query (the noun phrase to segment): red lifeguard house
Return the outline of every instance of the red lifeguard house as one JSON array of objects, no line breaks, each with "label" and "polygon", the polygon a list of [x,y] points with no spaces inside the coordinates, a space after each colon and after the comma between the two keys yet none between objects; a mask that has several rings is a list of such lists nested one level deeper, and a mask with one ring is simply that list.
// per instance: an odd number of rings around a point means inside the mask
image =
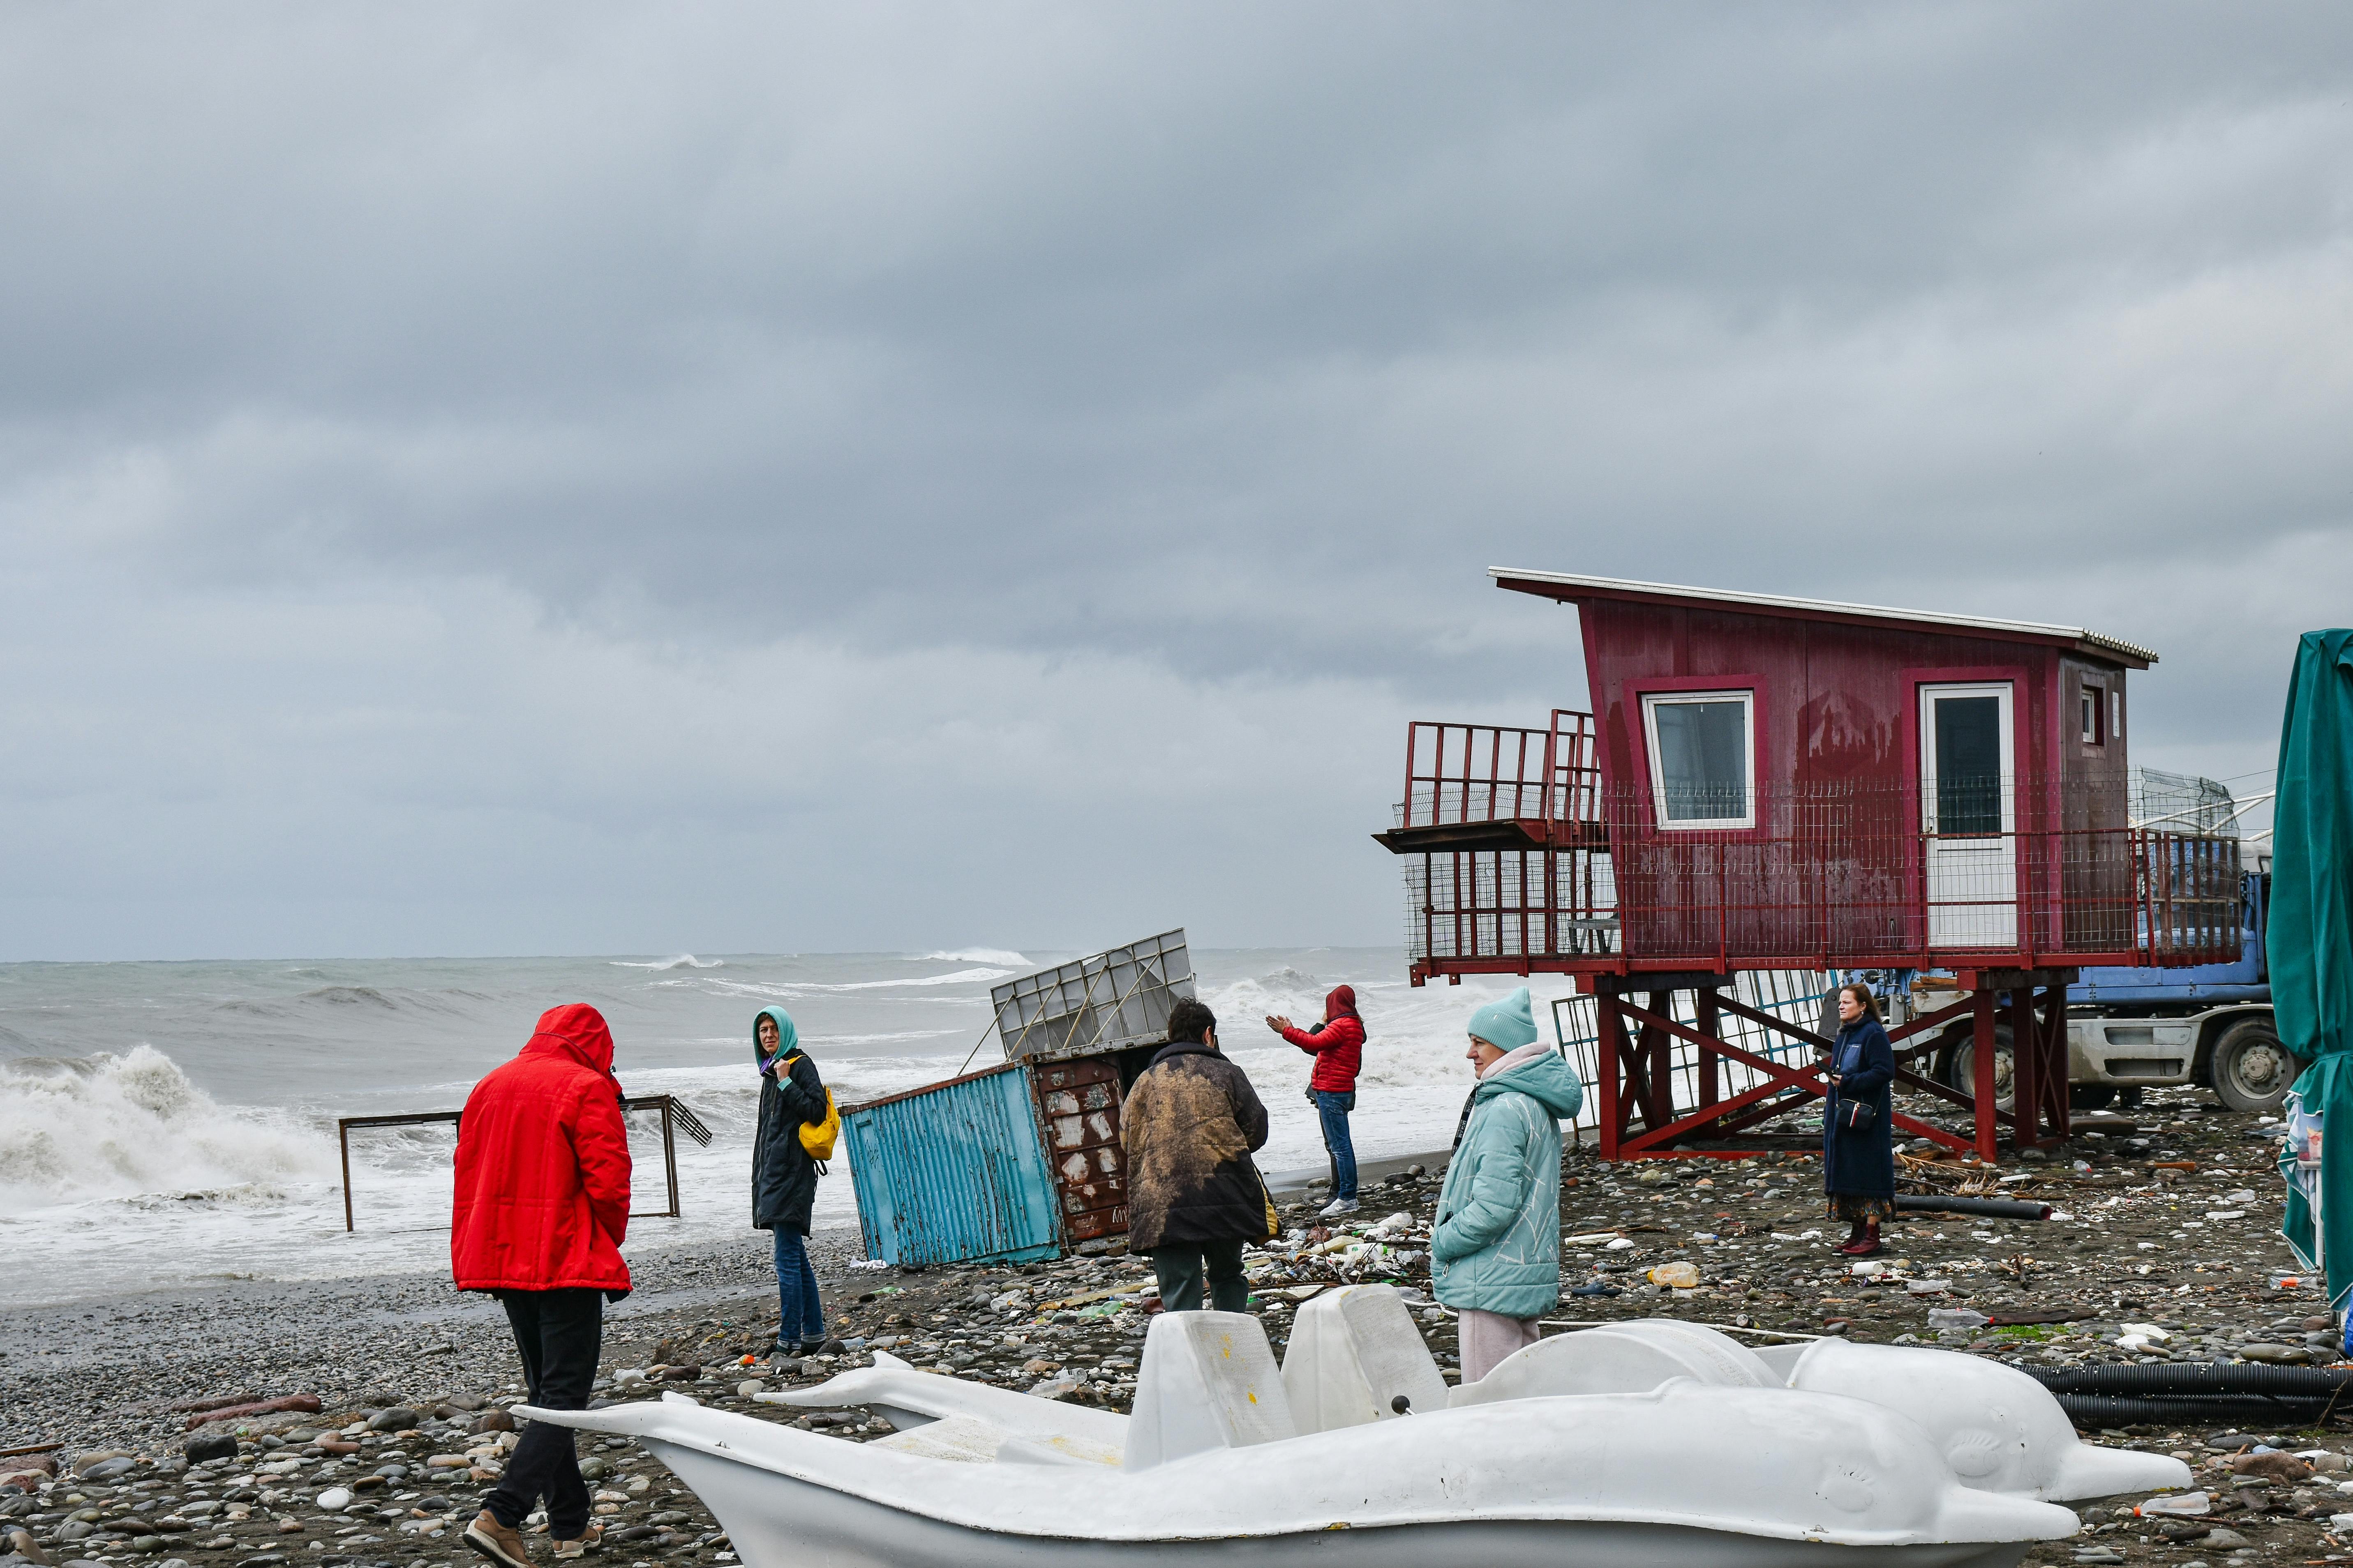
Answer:
[{"label": "red lifeguard house", "polygon": [[[2154,652],[2074,627],[1499,567],[1496,585],[1577,609],[1591,709],[1555,710],[1545,729],[1417,722],[1409,728],[1404,799],[1380,843],[1407,858],[1411,977],[1566,973],[1598,1001],[1599,1144],[1605,1158],[1754,1152],[1758,1125],[1821,1098],[1820,1073],[1746,1051],[1719,1031],[1725,1015],[1826,1047],[1821,1036],[1741,1003],[1731,977],[1747,970],[1902,970],[1948,973],[1961,994],[1894,1026],[1900,1086],[1940,1096],[1973,1111],[1973,1139],[1898,1113],[1896,1129],[1992,1158],[2001,1127],[2024,1147],[2068,1134],[2064,990],[2081,966],[2194,964],[2236,952],[2238,868],[2236,841],[2134,827],[2128,814],[2126,675],[2155,664]],[[1917,1059],[1967,1023],[1975,1092],[1931,1080]],[[1697,1106],[1678,1115],[1668,1085],[1672,1040],[1696,1048]],[[1996,1036],[2008,1034],[2011,1103],[1997,1104]],[[1737,1061],[1748,1087],[1719,1094],[1719,1068]],[[1673,993],[1692,992],[1691,1024],[1672,1016]]]}]

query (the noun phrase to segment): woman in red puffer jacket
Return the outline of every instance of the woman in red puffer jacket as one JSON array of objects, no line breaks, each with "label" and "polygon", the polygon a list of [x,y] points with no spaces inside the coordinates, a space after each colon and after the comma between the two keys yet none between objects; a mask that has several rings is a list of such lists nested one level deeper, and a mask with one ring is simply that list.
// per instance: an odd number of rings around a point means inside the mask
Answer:
[{"label": "woman in red puffer jacket", "polygon": [[[522,1360],[530,1402],[543,1409],[586,1409],[599,1361],[603,1307],[628,1294],[631,1278],[620,1254],[630,1203],[631,1164],[608,1026],[595,1007],[571,1004],[546,1011],[522,1052],[479,1080],[462,1112],[457,1146],[450,1247],[453,1279],[459,1289],[492,1292],[503,1305]],[[518,1531],[543,1500],[556,1559],[577,1559],[600,1538],[570,1428],[534,1420],[527,1425],[497,1485],[462,1536],[467,1544],[502,1568],[536,1568]]]},{"label": "woman in red puffer jacket", "polygon": [[1285,1040],[1315,1057],[1309,1089],[1309,1098],[1316,1106],[1332,1167],[1333,1199],[1320,1213],[1329,1217],[1356,1212],[1357,1175],[1347,1117],[1353,1110],[1366,1031],[1357,1013],[1353,987],[1341,984],[1327,994],[1324,1020],[1313,1030],[1300,1030],[1284,1016],[1269,1016],[1264,1021]]}]

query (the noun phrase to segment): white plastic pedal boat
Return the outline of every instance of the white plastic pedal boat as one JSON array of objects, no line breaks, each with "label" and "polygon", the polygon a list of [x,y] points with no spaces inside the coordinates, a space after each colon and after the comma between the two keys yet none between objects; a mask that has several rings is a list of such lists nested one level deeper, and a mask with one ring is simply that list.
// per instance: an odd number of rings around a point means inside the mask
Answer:
[{"label": "white plastic pedal boat", "polygon": [[2030,1542],[2070,1536],[2078,1521],[2054,1500],[2188,1484],[2188,1468],[2168,1458],[2087,1448],[2042,1386],[2009,1368],[1950,1352],[1820,1342],[1768,1359],[1711,1330],[1659,1319],[1543,1340],[1461,1390],[1448,1389],[1395,1290],[1368,1285],[1328,1292],[1302,1309],[1282,1368],[1249,1314],[1164,1313],[1149,1330],[1132,1418],[916,1371],[887,1356],[815,1388],[762,1398],[791,1405],[869,1407],[901,1430],[859,1445],[704,1407],[679,1394],[590,1412],[517,1408],[526,1418],[639,1438],[710,1506],[748,1568],[1093,1568],[1109,1557],[1169,1568],[1278,1568],[1333,1563],[1405,1568],[1457,1561],[1479,1568],[1773,1568],[1835,1563],[2008,1568]]}]

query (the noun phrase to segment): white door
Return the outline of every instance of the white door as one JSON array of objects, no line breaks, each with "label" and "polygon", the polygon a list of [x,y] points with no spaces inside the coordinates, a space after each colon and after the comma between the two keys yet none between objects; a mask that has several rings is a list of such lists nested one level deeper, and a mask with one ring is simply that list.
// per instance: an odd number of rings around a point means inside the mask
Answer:
[{"label": "white door", "polygon": [[1928,943],[1936,949],[2015,948],[2017,942],[2017,864],[2011,684],[2001,682],[1922,687],[1919,725]]}]

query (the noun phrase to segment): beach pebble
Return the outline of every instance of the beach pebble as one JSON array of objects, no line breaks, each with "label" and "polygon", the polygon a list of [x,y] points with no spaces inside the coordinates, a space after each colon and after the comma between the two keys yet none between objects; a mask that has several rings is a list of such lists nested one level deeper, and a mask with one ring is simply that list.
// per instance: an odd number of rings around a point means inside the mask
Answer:
[{"label": "beach pebble", "polygon": [[470,1432],[476,1434],[497,1432],[511,1432],[515,1430],[514,1417],[505,1409],[492,1409],[482,1413],[470,1424]]},{"label": "beach pebble", "polygon": [[738,1384],[735,1394],[740,1397],[748,1399],[765,1391],[765,1385],[760,1379],[746,1379]]},{"label": "beach pebble", "polygon": [[472,1462],[463,1455],[439,1454],[429,1457],[425,1462],[427,1468],[434,1469],[453,1469],[469,1468]]},{"label": "beach pebble", "polygon": [[369,1430],[383,1432],[406,1430],[417,1426],[423,1421],[420,1413],[410,1407],[396,1405],[381,1411],[368,1420],[366,1426]]},{"label": "beach pebble", "polygon": [[317,1507],[327,1511],[339,1511],[349,1506],[353,1499],[353,1490],[343,1487],[335,1487],[321,1491],[314,1501]]}]

